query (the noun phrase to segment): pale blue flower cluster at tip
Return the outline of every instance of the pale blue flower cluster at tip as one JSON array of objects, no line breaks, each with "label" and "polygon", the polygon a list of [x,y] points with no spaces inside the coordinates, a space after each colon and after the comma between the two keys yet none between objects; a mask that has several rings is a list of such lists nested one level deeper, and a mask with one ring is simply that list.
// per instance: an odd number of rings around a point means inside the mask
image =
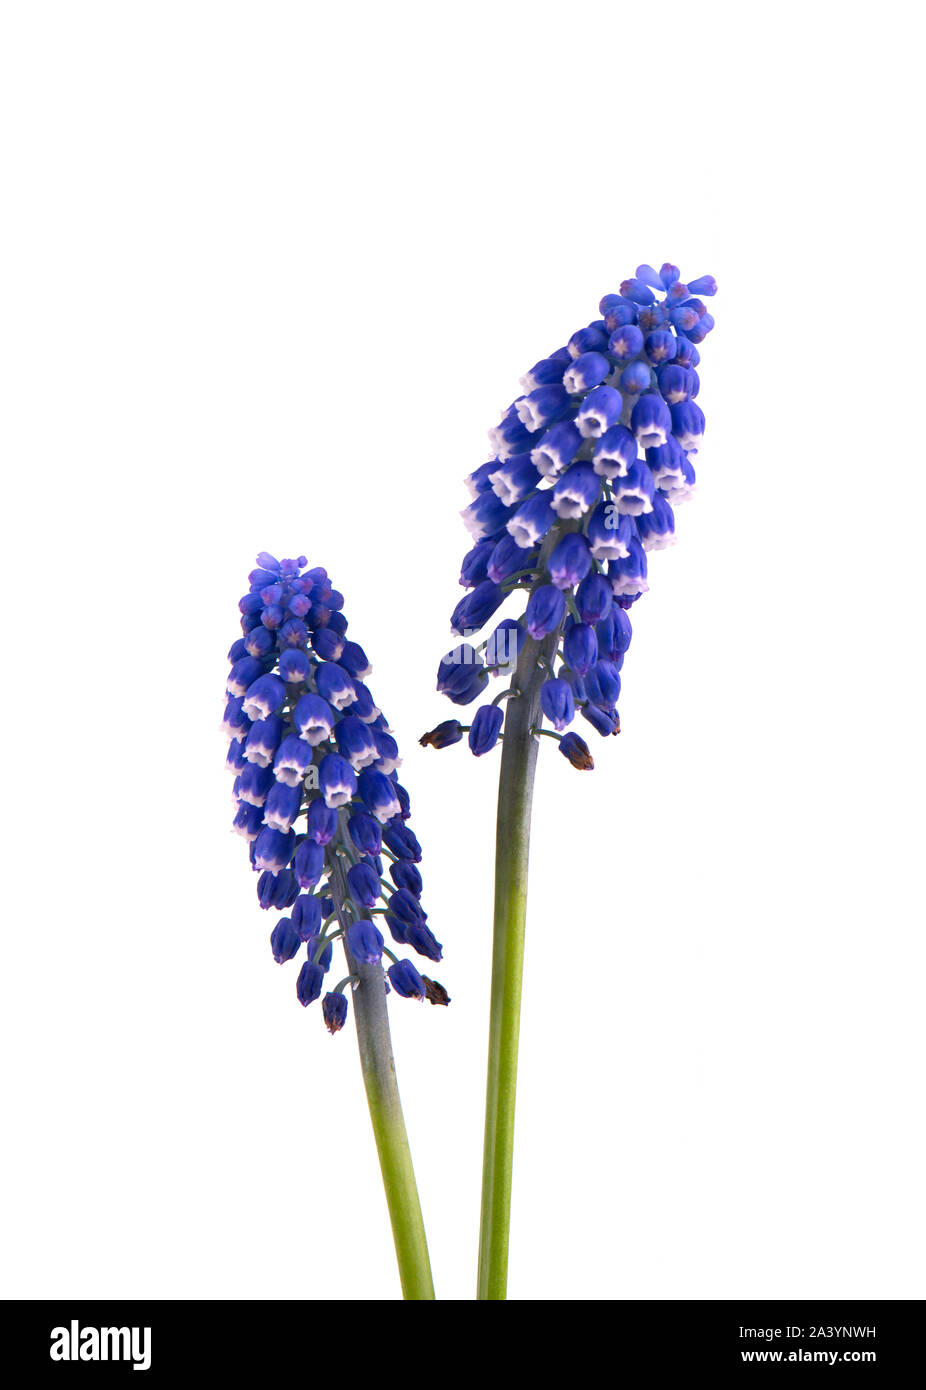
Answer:
[{"label": "pale blue flower cluster at tip", "polygon": [[[675,540],[674,506],[691,496],[705,421],[699,404],[699,346],[715,324],[701,297],[716,294],[716,282],[708,275],[683,283],[678,268],[667,263],[658,270],[646,264],[599,304],[600,317],[576,332],[567,344],[536,363],[521,380],[523,391],[489,433],[494,456],[466,479],[473,499],[462,515],[474,543],[462,562],[460,584],[469,591],[452,612],[451,630],[462,637],[478,633],[514,591],[530,591],[523,617],[503,620],[479,649],[464,641],[442,658],[436,687],[456,704],[467,705],[485,691],[490,675],[512,671],[525,634],[539,640],[557,632],[556,666],[540,690],[543,715],[560,735],[579,713],[602,736],[619,732],[620,670],[632,636],[628,610],[647,589],[648,552],[670,546]],[[499,740],[504,715],[495,703],[480,707],[469,728],[469,746],[477,756],[488,752]],[[574,767],[593,766],[587,744],[571,731],[558,744]],[[460,740],[465,729],[450,719],[420,740],[439,748]]]},{"label": "pale blue flower cluster at tip", "polygon": [[[257,895],[261,907],[284,912],[269,936],[274,959],[281,963],[302,955],[296,994],[304,1006],[318,999],[331,964],[333,941],[342,935],[355,962],[378,965],[386,955],[392,961],[385,973],[392,988],[402,996],[447,1004],[447,993],[406,959],[395,959],[373,919],[382,915],[394,941],[435,962],[443,955],[421,905],[420,845],[408,825],[409,795],[397,779],[398,747],[364,680],[371,670],[363,648],[348,638],[342,598],[323,568],[305,569],[306,557],[279,561],[262,551],[240,604],[242,636],[232,644],[223,730],[230,739],[226,765],[234,773],[235,831],[248,841],[252,868],[259,873]],[[321,1009],[330,1032],[339,1031],[346,1019],[348,977],[325,995]],[[385,856],[391,883],[383,878]]]}]

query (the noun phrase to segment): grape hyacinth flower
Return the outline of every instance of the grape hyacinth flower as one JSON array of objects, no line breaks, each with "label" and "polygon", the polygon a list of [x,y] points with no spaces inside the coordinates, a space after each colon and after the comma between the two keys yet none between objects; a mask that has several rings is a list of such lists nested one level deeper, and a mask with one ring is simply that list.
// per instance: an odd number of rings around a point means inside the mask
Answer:
[{"label": "grape hyacinth flower", "polygon": [[[580,718],[602,738],[618,734],[621,669],[632,636],[629,611],[648,589],[648,555],[675,543],[675,509],[694,489],[705,425],[699,394],[700,347],[715,324],[703,301],[717,292],[710,275],[683,282],[678,268],[666,262],[658,270],[646,264],[598,304],[598,317],[533,366],[521,381],[523,391],[489,435],[494,457],[469,475],[474,500],[463,516],[477,545],[464,560],[459,583],[469,592],[453,611],[452,631],[464,641],[439,664],[438,689],[459,705],[481,702],[470,725],[448,720],[421,738],[421,744],[441,749],[469,734],[469,748],[479,757],[502,745],[496,855],[496,910],[479,1285],[479,1298],[505,1297],[514,1100],[532,788],[540,734],[555,740],[568,765],[583,772],[595,766],[588,742],[570,725]],[[526,599],[521,616],[506,619],[480,644],[479,631],[515,593]],[[492,646],[501,627],[514,630],[511,660],[499,660]],[[489,574],[488,557],[504,554],[504,563]],[[491,697],[491,681],[504,675],[500,692]],[[502,548],[513,539],[524,559]]]},{"label": "grape hyacinth flower", "polygon": [[[362,678],[371,671],[363,648],[348,639],[342,599],[323,568],[306,568],[306,558],[278,560],[261,552],[239,605],[242,635],[232,644],[223,729],[230,742],[227,764],[234,774],[234,830],[247,841],[259,906],[278,915],[270,933],[270,951],[277,964],[295,963],[294,995],[306,1009],[321,999],[321,1016],[330,1034],[342,1030],[352,998],[366,1090],[387,1194],[404,1294],[409,1299],[433,1299],[427,1248],[395,1078],[386,1007],[387,990],[406,998],[447,1005],[450,997],[439,983],[419,974],[410,958],[396,955],[375,922],[379,915],[396,944],[434,962],[443,954],[421,904],[420,845],[408,826],[409,796],[398,780],[398,746]],[[329,984],[334,944],[341,942],[347,971],[338,983]]]}]

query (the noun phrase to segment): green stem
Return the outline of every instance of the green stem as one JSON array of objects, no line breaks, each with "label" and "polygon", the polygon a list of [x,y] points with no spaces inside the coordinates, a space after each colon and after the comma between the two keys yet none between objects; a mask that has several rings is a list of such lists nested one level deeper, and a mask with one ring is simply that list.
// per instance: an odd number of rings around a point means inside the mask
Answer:
[{"label": "green stem", "polygon": [[[501,762],[497,817],[494,928],[479,1267],[477,1293],[478,1300],[504,1300],[506,1295],[515,1108],[531,812],[538,743],[530,729],[540,723],[540,690],[548,675],[538,661],[554,656],[559,638],[558,630],[539,642],[528,637],[520,654],[513,684],[521,694],[507,702]],[[542,554],[540,568],[545,569],[546,554]]]},{"label": "green stem", "polygon": [[[359,977],[352,998],[363,1077],[392,1228],[403,1299],[421,1301],[435,1298],[424,1225],[398,1088],[389,1027],[383,971],[379,965],[359,964],[351,955],[345,938],[343,942],[351,974]],[[347,896],[342,866],[336,860],[332,870],[338,898],[343,904]]]}]

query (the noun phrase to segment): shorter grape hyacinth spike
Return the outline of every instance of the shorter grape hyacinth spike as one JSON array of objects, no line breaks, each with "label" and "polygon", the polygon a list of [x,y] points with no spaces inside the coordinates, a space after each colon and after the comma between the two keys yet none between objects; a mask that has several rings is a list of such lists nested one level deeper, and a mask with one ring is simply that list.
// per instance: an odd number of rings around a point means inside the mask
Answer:
[{"label": "shorter grape hyacinth spike", "polygon": [[346,990],[352,984],[356,964],[376,965],[388,959],[383,975],[400,996],[447,1005],[445,988],[390,951],[373,917],[381,917],[394,942],[433,962],[441,960],[442,948],[429,927],[421,904],[420,845],[407,824],[410,797],[397,779],[398,747],[364,680],[371,668],[363,649],[348,637],[342,599],[323,568],[306,569],[306,556],[279,561],[262,551],[239,605],[242,635],[232,644],[223,730],[230,739],[226,765],[234,773],[235,831],[247,840],[261,908],[282,913],[270,934],[271,951],[278,964],[301,958],[295,995],[305,1007],[322,997],[336,939],[343,942],[348,967],[346,977],[323,995],[321,1012],[332,1034],[343,1028],[348,1009]]},{"label": "shorter grape hyacinth spike", "polygon": [[553,728],[534,728],[558,740],[560,750],[574,768],[590,770],[594,762],[585,740],[566,728],[578,714],[603,737],[619,733],[620,670],[633,633],[627,611],[648,590],[648,553],[675,543],[675,507],[691,495],[705,421],[699,404],[699,347],[715,324],[702,299],[716,294],[716,282],[708,275],[683,283],[677,267],[667,263],[657,270],[646,264],[598,304],[601,317],[576,332],[564,346],[537,362],[521,380],[523,390],[489,434],[494,456],[466,479],[473,500],[461,513],[474,543],[462,561],[460,584],[468,591],[451,614],[451,632],[463,639],[474,638],[515,591],[527,594],[526,611],[519,620],[504,619],[479,647],[464,639],[441,660],[436,688],[459,706],[485,695],[491,676],[508,675],[512,685],[477,710],[470,726],[450,719],[420,738],[421,745],[443,748],[467,735],[472,753],[483,756],[503,737],[499,702],[516,691],[513,674],[525,639],[543,642],[548,676],[540,694],[541,715]]}]

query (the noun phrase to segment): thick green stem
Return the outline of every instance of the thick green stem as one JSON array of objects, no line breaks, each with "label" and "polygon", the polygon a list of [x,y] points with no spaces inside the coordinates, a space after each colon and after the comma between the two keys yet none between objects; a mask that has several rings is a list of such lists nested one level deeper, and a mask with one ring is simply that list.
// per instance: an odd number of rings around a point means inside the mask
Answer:
[{"label": "thick green stem", "polygon": [[559,637],[558,631],[539,642],[527,638],[518,661],[514,683],[519,695],[507,702],[502,749],[497,818],[494,925],[481,1226],[477,1299],[505,1300],[506,1294],[516,1088],[532,798],[538,743],[530,729],[540,722],[540,690],[548,675],[538,661],[554,655]]},{"label": "thick green stem", "polygon": [[[383,970],[379,965],[358,964],[351,955],[345,939],[344,947],[352,974],[358,978],[352,997],[363,1076],[393,1234],[403,1299],[423,1301],[435,1298],[424,1225],[397,1083],[388,1018]],[[346,883],[340,863],[331,872],[341,904],[347,897]]]}]

